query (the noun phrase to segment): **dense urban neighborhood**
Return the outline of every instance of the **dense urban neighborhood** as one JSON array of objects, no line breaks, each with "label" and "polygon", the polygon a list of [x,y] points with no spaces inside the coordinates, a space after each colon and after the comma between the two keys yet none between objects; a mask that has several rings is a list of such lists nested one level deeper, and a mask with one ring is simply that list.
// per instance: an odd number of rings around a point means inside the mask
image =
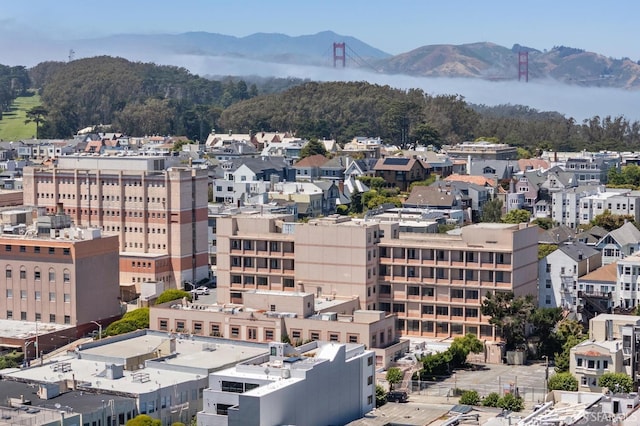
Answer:
[{"label": "dense urban neighborhood", "polygon": [[[638,405],[640,323],[638,277],[640,273],[640,153],[604,151],[561,152],[545,150],[536,158],[523,158],[516,147],[490,140],[410,147],[395,146],[378,137],[359,136],[347,141],[296,137],[294,132],[215,133],[200,142],[172,136],[136,136],[106,132],[90,127],[69,139],[31,139],[0,143],[1,266],[6,276],[0,282],[1,410],[5,420],[46,424],[121,425],[147,415],[164,425],[359,424],[387,407],[413,403],[426,397],[459,403],[457,410],[444,409],[439,425],[490,417],[525,425],[593,418],[633,425]],[[463,377],[506,365],[523,372],[493,388],[471,385],[463,389]],[[531,385],[524,385],[525,370],[539,366],[543,372]]]}]

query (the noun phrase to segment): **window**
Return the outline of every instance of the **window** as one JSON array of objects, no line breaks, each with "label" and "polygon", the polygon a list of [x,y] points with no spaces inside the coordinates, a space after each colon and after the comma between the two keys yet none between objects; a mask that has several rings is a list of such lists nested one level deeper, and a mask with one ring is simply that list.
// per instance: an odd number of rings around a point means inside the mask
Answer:
[{"label": "window", "polygon": [[68,255],[66,256],[70,255],[70,249],[68,248],[63,248],[63,255]]},{"label": "window", "polygon": [[247,331],[247,338],[250,340],[256,340],[257,338],[257,329],[255,328],[248,328]]},{"label": "window", "polygon": [[12,250],[12,246],[7,244],[6,246],[5,244],[5,251],[7,252],[11,252]]},{"label": "window", "polygon": [[23,311],[21,313],[21,319],[22,321],[26,321],[27,319],[27,313]]},{"label": "window", "polygon": [[40,301],[41,299],[41,292],[39,291],[35,291],[35,299],[36,301]]},{"label": "window", "polygon": [[423,305],[422,308],[422,313],[426,315],[433,315],[434,313],[434,306],[432,305]]},{"label": "window", "polygon": [[603,360],[603,369],[608,369],[608,360]]},{"label": "window", "polygon": [[394,303],[393,306],[393,312],[399,312],[404,313],[405,311],[405,305],[402,303]]},{"label": "window", "polygon": [[53,247],[49,247],[48,249],[48,253],[51,254],[55,254],[55,248]]},{"label": "window", "polygon": [[577,365],[578,367],[582,367],[583,363],[583,359],[581,358],[577,358]]},{"label": "window", "polygon": [[293,330],[292,333],[292,338],[295,339],[299,339],[301,338],[301,334],[300,330]]},{"label": "window", "polygon": [[358,335],[349,335],[348,338],[348,342],[351,343],[358,343]]},{"label": "window", "polygon": [[69,271],[65,270],[63,274],[63,281],[65,282],[69,282],[70,280],[70,275]]},{"label": "window", "polygon": [[166,331],[168,328],[168,320],[164,319],[160,319],[162,320],[159,320],[159,329],[162,330]]},{"label": "window", "polygon": [[434,288],[432,287],[423,287],[422,290],[422,295],[428,297],[434,297]]},{"label": "window", "polygon": [[463,308],[459,307],[452,307],[451,310],[451,315],[454,316],[460,317],[463,316]]},{"label": "window", "polygon": [[320,338],[320,333],[315,331],[311,331],[313,332],[310,332],[310,339],[313,340],[319,340]]},{"label": "window", "polygon": [[25,290],[21,290],[20,293],[20,297],[22,300],[26,300],[27,298],[27,291]]},{"label": "window", "polygon": [[34,271],[34,280],[40,280],[41,278],[41,274],[39,270],[35,270],[37,271]]},{"label": "window", "polygon": [[7,310],[6,315],[8,320],[9,319],[13,319],[13,312],[11,310]]},{"label": "window", "polygon": [[270,329],[265,329],[265,340],[269,341],[273,341],[274,339],[274,330]]},{"label": "window", "polygon": [[66,303],[70,303],[70,294],[66,293],[65,292],[63,296],[64,298],[64,302]]},{"label": "window", "polygon": [[436,310],[437,315],[448,315],[448,307],[446,306],[438,306],[437,305]]},{"label": "window", "polygon": [[25,269],[21,269],[20,272],[20,279],[26,279],[26,271]]},{"label": "window", "polygon": [[55,281],[55,271],[51,270],[50,270],[48,274],[49,278],[50,283],[51,282]]},{"label": "window", "polygon": [[55,323],[56,319],[56,315],[54,314],[50,314],[49,318],[49,322],[54,323]]},{"label": "window", "polygon": [[50,292],[49,295],[49,301],[51,302],[55,302],[56,300],[56,293],[54,292]]},{"label": "window", "polygon": [[231,337],[236,338],[240,337],[239,336],[239,327],[231,327]]},{"label": "window", "polygon": [[22,245],[21,245],[19,249],[19,251],[23,253],[26,252],[26,246]]},{"label": "window", "polygon": [[40,248],[39,246],[35,246],[34,249],[34,253],[40,253]]},{"label": "window", "polygon": [[6,296],[7,298],[11,298],[13,297],[12,290],[13,289],[6,289]]},{"label": "window", "polygon": [[367,365],[370,366],[373,364],[373,357],[371,356],[369,357],[368,357],[367,361]]},{"label": "window", "polygon": [[368,376],[367,383],[368,385],[372,385],[373,383],[373,376],[369,375],[371,376]]},{"label": "window", "polygon": [[6,270],[5,274],[6,278],[11,278],[12,276],[12,270],[10,269],[6,269]]},{"label": "window", "polygon": [[334,342],[340,341],[339,340],[339,334],[335,333],[329,333],[329,341]]}]

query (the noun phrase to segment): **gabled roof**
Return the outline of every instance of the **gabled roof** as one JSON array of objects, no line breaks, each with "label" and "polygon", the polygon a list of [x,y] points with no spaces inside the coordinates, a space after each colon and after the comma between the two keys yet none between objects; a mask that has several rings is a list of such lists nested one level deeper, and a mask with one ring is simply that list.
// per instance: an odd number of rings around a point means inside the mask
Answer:
[{"label": "gabled roof", "polygon": [[452,207],[455,201],[455,197],[450,192],[448,193],[437,188],[428,186],[414,186],[409,196],[404,204],[409,205],[413,205],[421,207],[445,207],[449,208]]},{"label": "gabled roof", "polygon": [[330,169],[328,168],[335,169],[344,170],[347,166],[348,161],[348,157],[344,156],[337,156],[330,159],[320,166],[323,169]]},{"label": "gabled roof", "polygon": [[519,168],[522,171],[536,170],[539,169],[545,170],[549,169],[549,164],[546,160],[535,158],[531,159],[521,159],[517,160]]},{"label": "gabled roof", "polygon": [[594,245],[600,241],[608,232],[604,228],[597,226],[593,226],[593,227],[577,235],[576,234],[576,239],[589,245]]},{"label": "gabled roof", "polygon": [[317,154],[304,158],[295,163],[293,167],[296,168],[319,167],[325,164],[328,160],[326,157],[320,154]]},{"label": "gabled roof", "polygon": [[596,245],[598,245],[605,239],[607,235],[611,236],[620,246],[625,246],[631,244],[640,242],[640,232],[633,223],[627,222],[622,226],[610,232],[602,238]]},{"label": "gabled roof", "polygon": [[538,170],[531,170],[529,171],[525,171],[523,175],[529,183],[538,188],[546,181],[547,177],[547,172]]},{"label": "gabled roof", "polygon": [[414,158],[400,157],[386,157],[378,159],[374,167],[374,170],[379,171],[383,170],[398,171],[408,171],[412,169],[417,162],[423,165]]},{"label": "gabled roof", "polygon": [[488,187],[487,186],[491,187],[495,186],[495,179],[488,178],[484,176],[478,175],[467,175],[454,174],[447,176],[444,180],[448,182],[454,182],[452,181],[471,183],[476,185]]},{"label": "gabled roof", "polygon": [[548,230],[542,230],[538,238],[538,243],[543,244],[554,244],[563,243],[569,240],[575,236],[575,233],[573,229],[564,225],[559,226],[555,227]]},{"label": "gabled roof", "polygon": [[582,243],[574,243],[572,244],[567,244],[559,246],[558,250],[562,251],[566,255],[575,261],[579,261],[596,256],[600,256],[600,252],[592,247]]},{"label": "gabled roof", "polygon": [[510,160],[498,160],[481,159],[477,160],[472,160],[470,174],[473,175],[485,175],[485,169],[488,168],[495,170],[489,174],[497,176],[498,179],[508,179],[515,172],[519,171],[519,167],[517,162]]},{"label": "gabled roof", "polygon": [[244,165],[254,172],[257,173],[270,169],[274,169],[279,171],[287,169],[288,166],[283,157],[264,157],[258,158],[252,157],[236,158],[232,160],[232,170],[237,170],[240,166]]}]

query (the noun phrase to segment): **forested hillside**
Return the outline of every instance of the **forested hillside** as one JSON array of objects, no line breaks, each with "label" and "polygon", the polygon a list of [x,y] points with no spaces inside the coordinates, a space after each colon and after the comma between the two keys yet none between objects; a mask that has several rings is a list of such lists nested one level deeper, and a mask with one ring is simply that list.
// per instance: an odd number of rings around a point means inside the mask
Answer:
[{"label": "forested hillside", "polygon": [[40,90],[44,107],[48,112],[40,132],[40,137],[69,137],[79,129],[96,124],[111,124],[114,131],[121,131],[131,135],[160,134],[184,135],[192,139],[204,139],[210,130],[242,132],[277,131],[292,131],[301,137],[334,138],[343,143],[356,136],[381,136],[386,142],[405,147],[416,143],[438,145],[488,137],[533,151],[540,149],[571,150],[591,149],[640,150],[640,122],[630,122],[623,117],[593,117],[580,123],[555,112],[541,112],[525,106],[502,105],[493,107],[468,104],[461,95],[431,96],[418,89],[404,90],[361,82],[336,82],[322,83],[283,79],[254,80],[252,84],[236,78],[211,79],[193,75],[183,68],[131,62],[121,58],[97,57],[64,63],[42,63],[28,71],[32,87]]},{"label": "forested hillside", "polygon": [[26,68],[22,66],[12,66],[0,65],[0,118],[2,117],[2,113],[8,111],[11,104],[16,97],[25,95],[30,83]]}]

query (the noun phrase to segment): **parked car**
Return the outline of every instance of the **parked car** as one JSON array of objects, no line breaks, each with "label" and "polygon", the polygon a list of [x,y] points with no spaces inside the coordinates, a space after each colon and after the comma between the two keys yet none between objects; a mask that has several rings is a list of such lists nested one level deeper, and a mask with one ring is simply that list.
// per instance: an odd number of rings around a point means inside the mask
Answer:
[{"label": "parked car", "polygon": [[392,402],[407,402],[408,400],[408,396],[407,392],[403,391],[391,391],[387,393],[387,401]]},{"label": "parked car", "polygon": [[210,293],[209,287],[201,286],[194,290],[195,293],[199,295],[209,295]]}]

